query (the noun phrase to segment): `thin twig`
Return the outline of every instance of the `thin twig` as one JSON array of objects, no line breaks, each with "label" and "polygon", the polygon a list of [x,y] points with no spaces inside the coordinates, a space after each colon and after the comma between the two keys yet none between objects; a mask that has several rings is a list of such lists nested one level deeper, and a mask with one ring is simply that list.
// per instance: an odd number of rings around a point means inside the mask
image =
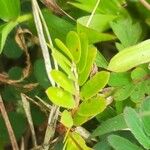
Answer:
[{"label": "thin twig", "polygon": [[[52,70],[50,59],[50,55],[49,54],[47,45],[43,30],[43,29],[41,21],[42,21],[40,17],[40,13],[38,8],[38,4],[36,0],[32,0],[32,6],[34,18],[35,23],[37,30],[40,43],[44,59],[46,69],[47,73],[47,74],[52,85],[53,86],[55,86],[55,83],[51,77],[49,72]],[[59,111],[59,107],[58,107],[54,105],[53,104],[51,111],[49,115],[48,124],[45,135],[44,140],[44,144],[48,143],[54,136],[56,126],[57,118],[58,120]],[[49,145],[47,146],[42,149],[47,150],[49,149]]]},{"label": "thin twig", "polygon": [[[45,30],[46,35],[48,39],[48,41],[52,51],[53,51],[54,48],[53,43],[51,37],[49,33],[48,27],[42,13],[39,7],[39,5],[37,5],[37,8],[39,12],[39,14],[41,18],[41,20],[43,24],[43,26]],[[53,57],[54,61],[55,69],[59,70],[58,69],[58,65],[57,62]]]},{"label": "thin twig", "polygon": [[92,20],[98,6],[100,2],[100,0],[97,0],[96,4],[87,22],[86,26],[89,27],[90,24]]},{"label": "thin twig", "polygon": [[32,5],[33,13],[35,24],[37,31],[38,35],[41,48],[44,59],[44,61],[46,69],[47,74],[50,81],[52,85],[55,85],[55,83],[51,77],[49,73],[52,69],[52,67],[50,61],[50,57],[46,41],[44,34],[42,25],[39,14],[37,6],[38,5],[36,0],[32,0]]},{"label": "thin twig", "polygon": [[0,109],[1,113],[6,125],[8,132],[9,136],[12,146],[13,150],[19,150],[19,149],[16,138],[14,134],[14,132],[10,123],[6,110],[1,96],[0,94]]},{"label": "thin twig", "polygon": [[145,0],[139,0],[143,6],[149,10],[150,10],[150,4]]},{"label": "thin twig", "polygon": [[24,94],[22,92],[21,95],[24,111],[25,109],[25,112],[29,125],[31,132],[33,145],[35,148],[37,145],[36,137],[34,127],[31,114],[30,105],[30,104],[27,100]]}]

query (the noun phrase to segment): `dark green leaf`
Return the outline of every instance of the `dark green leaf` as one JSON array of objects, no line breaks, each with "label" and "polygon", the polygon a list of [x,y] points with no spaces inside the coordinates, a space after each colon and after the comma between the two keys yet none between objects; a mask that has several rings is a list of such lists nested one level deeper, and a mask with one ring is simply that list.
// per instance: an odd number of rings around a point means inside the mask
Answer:
[{"label": "dark green leaf", "polygon": [[118,115],[103,122],[102,123],[101,125],[96,128],[92,134],[92,136],[100,136],[108,133],[117,131],[126,129],[127,127],[126,123],[124,119],[124,115],[123,114],[119,114],[121,115]]},{"label": "dark green leaf", "polygon": [[34,64],[34,73],[35,77],[40,85],[45,89],[49,87],[50,85],[50,83],[46,73],[44,62],[42,59],[37,59]]},{"label": "dark green leaf", "polygon": [[121,44],[122,44],[124,48],[137,44],[141,39],[142,33],[142,29],[139,23],[133,23],[131,19],[132,18],[123,19],[125,18],[121,19],[120,19],[113,22],[110,23],[112,24],[110,24],[114,32],[117,36],[121,42]]},{"label": "dark green leaf", "polygon": [[142,104],[140,113],[144,128],[145,131],[148,136],[150,136],[150,98],[148,98],[144,100]]},{"label": "dark green leaf", "polygon": [[111,146],[116,150],[143,150],[143,149],[129,141],[129,140],[124,138],[117,135],[110,135],[108,138],[108,140]]},{"label": "dark green leaf", "polygon": [[19,80],[22,76],[22,68],[18,67],[12,67],[9,71],[8,73],[10,78],[14,80]]},{"label": "dark green leaf", "polygon": [[143,126],[141,121],[138,115],[135,110],[129,107],[125,108],[124,112],[125,120],[127,124],[128,127],[131,131],[135,137],[144,148],[149,149],[150,147],[150,138],[147,136],[146,135],[143,129]]},{"label": "dark green leaf", "polygon": [[3,49],[8,35],[12,30],[18,23],[14,21],[10,21],[12,22],[9,22],[0,26],[0,53],[1,53]]}]

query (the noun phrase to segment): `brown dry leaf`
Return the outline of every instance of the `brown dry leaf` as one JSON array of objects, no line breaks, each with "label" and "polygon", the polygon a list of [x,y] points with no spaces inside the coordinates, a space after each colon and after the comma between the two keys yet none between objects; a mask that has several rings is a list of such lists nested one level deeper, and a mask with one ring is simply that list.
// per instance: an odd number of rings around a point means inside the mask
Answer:
[{"label": "brown dry leaf", "polygon": [[28,52],[28,48],[25,40],[25,34],[28,34],[32,36],[32,34],[29,30],[20,28],[19,27],[15,36],[15,39],[17,43],[20,47],[25,53],[26,57],[26,66],[23,70],[23,78],[22,76],[21,81],[28,77],[29,76],[31,67],[30,56]]},{"label": "brown dry leaf", "polygon": [[4,84],[8,84],[13,85],[17,87],[29,90],[31,90],[39,85],[36,83],[31,83],[24,85],[20,84],[22,81],[30,75],[31,65],[30,56],[28,52],[28,49],[26,41],[26,37],[28,34],[27,40],[29,40],[35,43],[36,45],[38,42],[37,38],[33,36],[31,32],[27,29],[18,28],[17,33],[16,31],[15,39],[20,48],[23,50],[26,56],[26,62],[25,60],[26,66],[23,70],[23,75],[19,80],[15,80],[9,79],[9,77],[7,73],[1,73],[0,76],[0,83]]}]

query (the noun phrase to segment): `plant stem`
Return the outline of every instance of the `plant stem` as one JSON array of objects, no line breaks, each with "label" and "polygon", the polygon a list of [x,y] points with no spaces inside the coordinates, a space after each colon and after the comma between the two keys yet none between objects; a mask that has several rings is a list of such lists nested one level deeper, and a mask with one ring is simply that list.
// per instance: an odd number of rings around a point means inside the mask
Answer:
[{"label": "plant stem", "polygon": [[32,14],[28,13],[30,14],[27,14],[20,16],[17,18],[17,22],[20,23],[25,22],[33,18]]},{"label": "plant stem", "polygon": [[[44,26],[45,29],[50,42],[52,49],[53,47],[53,46],[51,38],[46,24],[43,16],[41,12],[37,2],[36,0],[32,0],[32,4],[34,19],[37,30],[40,43],[44,59],[46,69],[47,73],[47,74],[52,85],[53,86],[55,86],[55,82],[54,81],[51,77],[49,72],[52,70],[51,61],[50,62],[50,57],[46,41],[43,30],[43,27]],[[59,107],[54,105],[53,104],[51,111],[49,115],[47,128],[46,131],[44,139],[44,144],[42,144],[47,146],[43,147],[44,150],[48,150],[49,148],[49,142],[54,136],[56,126],[57,118],[58,120],[59,111]],[[55,68],[56,66],[58,64],[55,64]],[[45,24],[42,26],[42,23]]]},{"label": "plant stem", "polygon": [[143,6],[149,10],[150,10],[150,4],[145,0],[139,0]]},{"label": "plant stem", "polygon": [[97,0],[97,2],[88,20],[86,25],[88,28],[92,20],[98,6],[100,2],[100,0]]},{"label": "plant stem", "polygon": [[19,149],[16,138],[15,136],[10,122],[5,108],[1,95],[0,96],[0,109],[1,113],[6,125],[8,132],[9,136],[12,146],[13,150],[19,150]]}]

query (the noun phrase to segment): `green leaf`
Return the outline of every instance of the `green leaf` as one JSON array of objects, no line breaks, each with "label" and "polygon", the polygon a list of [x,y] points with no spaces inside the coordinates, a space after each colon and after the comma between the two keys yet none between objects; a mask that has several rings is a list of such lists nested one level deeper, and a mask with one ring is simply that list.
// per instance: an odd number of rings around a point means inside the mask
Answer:
[{"label": "green leaf", "polygon": [[49,87],[46,91],[46,93],[49,98],[54,104],[65,108],[69,108],[71,109],[75,107],[75,101],[73,96],[68,92],[56,87]]},{"label": "green leaf", "polygon": [[77,64],[78,72],[80,73],[84,70],[87,63],[88,49],[88,39],[86,34],[85,33],[81,33],[80,35],[81,49],[81,55],[79,63]]},{"label": "green leaf", "polygon": [[129,141],[129,140],[124,138],[117,135],[111,135],[108,137],[108,141],[112,147],[116,150],[143,150],[143,149]]},{"label": "green leaf", "polygon": [[[96,13],[110,14],[119,15],[127,15],[127,12],[126,11],[122,6],[123,3],[117,0],[113,0],[108,3],[107,1],[103,0],[101,0],[101,1],[96,11]],[[85,11],[89,12],[90,13],[92,12],[94,7],[96,4],[97,0],[78,0],[75,2],[69,2],[69,4],[73,5],[73,6]]]},{"label": "green leaf", "polygon": [[20,57],[21,57],[21,56],[23,52],[23,51],[17,44],[14,38],[14,34],[13,36],[9,35],[4,46],[3,50],[3,54],[8,58],[12,59],[16,59]]},{"label": "green leaf", "polygon": [[79,23],[78,21],[77,24],[77,32],[80,33],[86,33],[87,36],[89,40],[90,45],[91,44],[99,42],[112,40],[116,39],[116,36],[112,34],[108,33],[105,33],[99,32],[84,25]]},{"label": "green leaf", "polygon": [[[25,131],[26,127],[26,122],[25,117],[21,114],[14,112],[9,112],[8,115],[9,119],[13,129],[15,135],[17,139],[21,138],[21,137]],[[4,133],[2,134],[0,134],[0,141],[3,141],[7,143],[8,144],[10,142],[8,133],[7,129],[5,125],[5,123],[1,115],[0,116],[0,133]]]},{"label": "green leaf", "polygon": [[58,70],[52,70],[50,73],[54,81],[65,90],[71,93],[71,94],[75,94],[76,91],[75,88],[74,84],[72,80],[68,79],[67,75],[62,72]]},{"label": "green leaf", "polygon": [[80,60],[81,54],[81,48],[80,39],[77,33],[73,31],[70,31],[67,35],[66,40],[66,44],[67,46],[74,58],[74,60],[77,64]]},{"label": "green leaf", "polygon": [[11,21],[11,22],[4,24],[0,26],[0,55],[3,49],[8,35],[17,24],[17,22]]},{"label": "green leaf", "polygon": [[128,72],[116,73],[112,72],[110,75],[109,82],[107,83],[111,86],[116,86],[114,87],[119,86],[123,86],[131,83],[132,81],[130,75],[130,73]]},{"label": "green leaf", "polygon": [[66,110],[64,110],[61,114],[61,118],[60,122],[65,126],[69,128],[71,128],[73,125],[73,120],[71,114],[71,113]]},{"label": "green leaf", "polygon": [[22,68],[15,66],[17,67],[11,67],[13,68],[9,69],[8,74],[10,79],[17,80],[19,80],[22,76]]},{"label": "green leaf", "polygon": [[124,115],[122,114],[120,114],[116,116],[105,121],[101,123],[101,125],[96,128],[92,134],[92,136],[99,136],[109,133],[117,131],[126,129],[127,127],[126,123],[124,119]]},{"label": "green leaf", "polygon": [[43,59],[37,59],[34,64],[34,68],[33,72],[34,70],[34,75],[39,84],[45,89],[47,89],[50,85],[50,83],[46,72],[44,63]]},{"label": "green leaf", "polygon": [[140,102],[144,99],[145,95],[145,89],[144,91],[145,86],[144,82],[138,82],[140,83],[136,83],[131,95],[130,96],[131,100],[135,103],[139,103]]},{"label": "green leaf", "polygon": [[[51,34],[52,39],[54,39],[58,38],[64,42],[65,42],[64,36],[65,38],[67,34],[67,33],[72,30],[74,29],[74,25],[70,22],[61,17],[58,16],[49,11],[49,9],[44,9],[42,12],[47,25],[49,30],[49,34],[50,32]],[[35,27],[33,27],[32,27],[32,31],[33,29],[34,28],[35,31]]]},{"label": "green leaf", "polygon": [[[44,112],[39,110],[39,107],[36,107],[31,105],[31,112],[33,123],[35,126],[39,126],[43,124],[45,122],[46,118],[46,116]],[[43,109],[44,109],[44,108],[43,107]],[[37,116],[38,116],[38,117],[37,118]]]},{"label": "green leaf", "polygon": [[132,93],[134,89],[134,85],[131,83],[126,85],[125,85],[121,87],[118,87],[115,92],[114,95],[113,94],[115,100],[118,101],[122,101],[126,99],[131,95],[132,95]]},{"label": "green leaf", "polygon": [[61,68],[68,76],[69,79],[73,79],[74,81],[75,78],[73,72],[71,70],[71,64],[64,55],[63,55],[59,52],[55,50],[54,52],[53,50],[52,56],[54,57],[58,64]]},{"label": "green leaf", "polygon": [[137,23],[133,23],[131,19],[132,18],[123,19],[125,18],[121,19],[111,22],[111,24],[110,24],[114,32],[117,36],[124,48],[137,44],[141,39],[142,33],[142,29],[139,23],[135,22]]},{"label": "green leaf", "polygon": [[91,148],[87,146],[85,141],[78,133],[74,132],[70,132],[68,137],[67,140],[66,150],[82,150],[80,149],[89,150],[93,150]]},{"label": "green leaf", "polygon": [[10,21],[8,20],[14,19],[18,17],[20,13],[20,0],[1,0],[0,5],[0,18],[5,21]]},{"label": "green leaf", "polygon": [[[88,27],[91,29],[95,30],[99,32],[103,32],[109,29],[110,28],[109,23],[111,21],[115,19],[117,17],[113,15],[99,14],[95,14],[92,19],[92,21]],[[85,16],[83,17],[78,19],[77,21],[84,26],[86,26],[86,25],[88,21],[90,16]]]},{"label": "green leaf", "polygon": [[150,147],[150,138],[147,136],[146,135],[143,129],[143,126],[141,121],[138,115],[135,110],[129,107],[127,107],[126,109],[125,107],[124,114],[125,120],[129,129],[130,129],[133,134],[140,144],[143,145],[144,148],[149,149]]},{"label": "green leaf", "polygon": [[79,115],[89,117],[94,116],[102,112],[103,112],[106,107],[107,103],[106,105],[106,101],[105,98],[101,97],[96,97],[98,98],[93,98],[83,102],[79,105],[79,108],[77,112]]},{"label": "green leaf", "polygon": [[80,126],[86,122],[90,119],[90,117],[82,116],[77,113],[76,113],[73,118],[73,122],[74,126]]},{"label": "green leaf", "polygon": [[108,82],[110,74],[111,73],[104,71],[102,71],[95,74],[95,75],[82,86],[80,95],[85,99],[88,99],[97,94],[101,89],[105,87]]},{"label": "green leaf", "polygon": [[101,142],[96,143],[96,145],[94,145],[94,150],[101,150],[99,149],[106,150],[112,150],[111,146],[109,145],[108,141],[104,140],[99,141]]},{"label": "green leaf", "polygon": [[147,74],[146,69],[145,71],[142,67],[138,67],[136,68],[131,72],[131,76],[132,80],[137,80],[144,79],[144,78]]},{"label": "green leaf", "polygon": [[104,56],[99,52],[101,51],[97,51],[96,61],[95,59],[95,61],[97,66],[103,68],[105,68],[106,69],[108,65],[108,63]]},{"label": "green leaf", "polygon": [[143,83],[145,84],[144,88],[145,94],[150,95],[150,89],[149,91],[150,87],[150,80],[147,80]]},{"label": "green leaf", "polygon": [[150,112],[149,114],[150,110],[150,98],[148,98],[144,100],[141,107],[140,112],[141,117],[143,124],[145,132],[149,137],[150,135]]},{"label": "green leaf", "polygon": [[80,86],[84,84],[88,78],[90,73],[92,69],[93,64],[96,57],[97,49],[94,47],[89,47],[88,52],[87,60],[88,60],[84,69],[79,75],[79,80],[78,81]]},{"label": "green leaf", "polygon": [[56,49],[54,47],[52,54],[55,58],[57,62],[58,61],[59,63],[59,59],[60,60],[64,61],[67,65],[71,67],[71,65],[72,65],[70,60],[63,54]]},{"label": "green leaf", "polygon": [[73,57],[71,53],[64,43],[60,40],[59,39],[55,39],[55,42],[59,49],[65,54],[72,60],[73,60]]},{"label": "green leaf", "polygon": [[132,46],[123,50],[116,55],[111,59],[107,69],[115,72],[124,72],[130,70],[132,68],[137,66],[141,64],[148,63],[150,60],[150,40],[145,40],[147,41],[144,41],[134,46]]}]

